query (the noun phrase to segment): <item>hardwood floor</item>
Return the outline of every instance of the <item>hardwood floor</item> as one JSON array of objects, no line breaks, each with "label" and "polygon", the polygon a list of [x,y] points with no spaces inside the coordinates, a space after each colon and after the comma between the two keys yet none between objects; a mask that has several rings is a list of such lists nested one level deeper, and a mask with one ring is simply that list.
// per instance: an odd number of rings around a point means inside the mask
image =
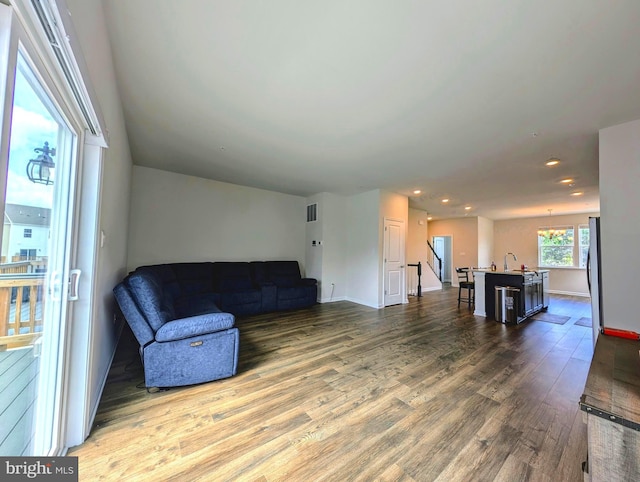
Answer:
[{"label": "hardwood floor", "polygon": [[377,310],[346,302],[318,305],[310,309],[238,319],[241,339],[239,371],[234,378],[151,394],[134,386],[143,381],[135,345],[123,338],[88,441],[68,453],[79,457],[80,480],[185,480],[310,481],[323,480],[486,481],[582,481],[581,463],[586,459],[586,427],[578,407],[592,355],[591,328],[573,324],[582,317],[590,317],[589,299],[552,296],[548,312],[571,317],[564,325],[532,320],[511,327],[474,315],[466,307],[456,308],[457,289],[447,289],[410,298],[410,303]]}]

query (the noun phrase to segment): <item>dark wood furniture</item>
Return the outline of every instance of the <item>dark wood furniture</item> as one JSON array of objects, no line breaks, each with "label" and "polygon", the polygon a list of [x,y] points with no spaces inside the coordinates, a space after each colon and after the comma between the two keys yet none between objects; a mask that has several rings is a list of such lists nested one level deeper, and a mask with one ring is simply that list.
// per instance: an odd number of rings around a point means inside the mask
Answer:
[{"label": "dark wood furniture", "polygon": [[580,400],[580,407],[584,412],[588,436],[588,460],[584,467],[586,480],[599,481],[623,481],[640,480],[640,342],[599,334],[583,394]]},{"label": "dark wood furniture", "polygon": [[[475,302],[475,284],[473,280],[473,275],[469,268],[455,268],[458,278],[458,307],[460,307],[461,301],[467,303],[470,308]],[[463,296],[462,290],[466,290],[466,296]],[[469,278],[470,274],[472,277],[471,281]]]},{"label": "dark wood furniture", "polygon": [[503,286],[517,288],[520,295],[518,301],[518,322],[524,321],[528,317],[540,311],[548,309],[549,299],[544,293],[548,291],[549,275],[548,271],[520,271],[514,270],[506,273],[502,272],[493,273],[491,272],[486,272],[485,277],[485,306],[486,318],[495,319],[495,286]]}]

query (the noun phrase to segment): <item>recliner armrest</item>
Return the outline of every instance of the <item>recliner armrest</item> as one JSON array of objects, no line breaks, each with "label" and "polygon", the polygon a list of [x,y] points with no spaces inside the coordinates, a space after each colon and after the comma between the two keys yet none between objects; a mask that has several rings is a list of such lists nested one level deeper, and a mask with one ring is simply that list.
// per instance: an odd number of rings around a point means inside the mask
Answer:
[{"label": "recliner armrest", "polygon": [[165,342],[178,340],[220,331],[233,327],[235,322],[235,317],[230,313],[219,313],[209,313],[170,321],[166,323],[156,332],[155,339],[159,342]]},{"label": "recliner armrest", "polygon": [[300,284],[307,286],[312,286],[317,284],[317,279],[311,278],[303,278],[300,280]]}]

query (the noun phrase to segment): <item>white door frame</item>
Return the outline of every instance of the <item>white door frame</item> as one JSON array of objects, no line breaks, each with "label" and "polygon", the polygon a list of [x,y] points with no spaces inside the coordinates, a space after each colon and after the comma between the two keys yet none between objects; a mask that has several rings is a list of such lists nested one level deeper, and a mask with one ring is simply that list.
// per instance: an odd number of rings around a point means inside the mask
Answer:
[{"label": "white door frame", "polygon": [[[406,225],[404,220],[389,218],[384,218],[383,239],[383,306],[387,306],[395,304],[408,303],[406,292]],[[389,251],[394,246],[390,246],[388,233],[390,232],[388,227],[399,226],[400,239],[397,247],[399,260],[387,262]],[[390,289],[390,285],[392,278],[395,283],[399,283],[398,290],[393,290],[395,294],[389,294]]]},{"label": "white door frame", "polygon": [[[89,432],[95,411],[88,402],[90,394],[100,382],[91,379],[92,345],[98,342],[92,329],[97,299],[95,290],[100,216],[99,205],[101,188],[103,148],[108,147],[101,133],[95,135],[88,131],[83,115],[77,110],[69,87],[52,61],[52,53],[40,26],[32,15],[32,8],[28,0],[18,0],[12,8],[0,4],[0,23],[3,28],[0,42],[11,42],[8,59],[0,55],[0,62],[7,62],[0,69],[0,104],[4,106],[0,122],[2,138],[7,138],[10,126],[9,107],[13,91],[12,83],[7,84],[16,68],[15,54],[11,53],[15,49],[17,33],[19,29],[19,39],[30,59],[34,63],[40,78],[45,71],[43,86],[77,133],[75,148],[77,156],[73,170],[75,178],[74,189],[69,200],[71,210],[75,210],[75,215],[69,225],[69,247],[67,268],[82,268],[78,300],[64,304],[68,330],[61,334],[66,345],[60,354],[63,370],[59,384],[58,405],[55,410],[59,418],[55,424],[50,455],[63,455],[68,447],[82,442]],[[61,290],[65,300],[69,290],[67,269],[61,275]],[[0,165],[7,169],[8,147],[3,144],[0,153]],[[91,105],[92,112],[101,124],[102,115]],[[4,193],[6,179],[0,175],[0,191]],[[0,196],[0,208],[4,209],[4,199]],[[3,27],[10,27],[11,33]]]}]

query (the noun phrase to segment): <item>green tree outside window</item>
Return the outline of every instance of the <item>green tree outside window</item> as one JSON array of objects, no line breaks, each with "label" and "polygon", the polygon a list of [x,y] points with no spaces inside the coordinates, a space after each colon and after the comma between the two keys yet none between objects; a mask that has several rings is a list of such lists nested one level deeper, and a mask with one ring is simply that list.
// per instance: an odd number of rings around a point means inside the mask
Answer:
[{"label": "green tree outside window", "polygon": [[540,228],[538,236],[539,258],[539,266],[544,267],[574,267],[574,230],[573,226],[562,226],[560,227],[554,227]]}]

